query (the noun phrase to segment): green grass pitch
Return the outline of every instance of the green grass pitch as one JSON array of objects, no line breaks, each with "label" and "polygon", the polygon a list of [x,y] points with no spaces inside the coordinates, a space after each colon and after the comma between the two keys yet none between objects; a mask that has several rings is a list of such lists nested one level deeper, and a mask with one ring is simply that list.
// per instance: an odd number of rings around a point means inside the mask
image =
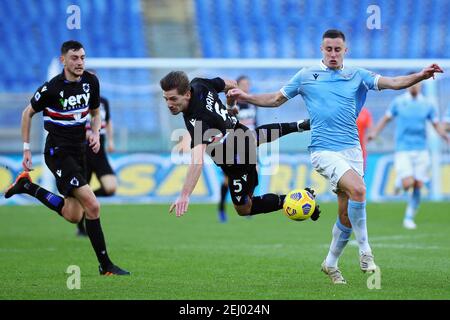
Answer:
[{"label": "green grass pitch", "polygon": [[[75,237],[75,226],[71,225],[43,206],[0,206],[0,299],[196,299],[205,300],[216,299],[251,300],[256,299],[295,300],[312,299],[450,299],[450,203],[423,203],[417,218],[418,229],[413,231],[402,229],[401,224],[405,203],[368,204],[369,237],[376,260],[381,269],[381,289],[369,289],[367,285],[368,275],[360,272],[356,245],[350,241],[340,261],[340,268],[348,282],[347,286],[334,286],[320,270],[320,265],[327,252],[331,237],[331,229],[336,217],[336,204],[321,204],[322,216],[317,222],[310,221],[298,222],[291,221],[280,212],[247,218],[239,216],[228,206],[229,221],[225,225],[217,222],[216,205],[191,205],[187,214],[180,218],[168,214],[168,205],[102,205],[102,222],[110,256],[115,263],[133,273],[130,277],[100,277],[97,272],[97,263],[88,239]],[[65,272],[69,265],[78,265],[81,271],[81,289],[69,290],[66,285],[69,275]]]}]

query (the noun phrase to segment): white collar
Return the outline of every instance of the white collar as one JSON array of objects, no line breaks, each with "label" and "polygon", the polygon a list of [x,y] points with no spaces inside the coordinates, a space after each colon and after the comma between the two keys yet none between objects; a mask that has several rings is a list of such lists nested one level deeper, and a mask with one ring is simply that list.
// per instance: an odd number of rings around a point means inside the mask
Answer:
[{"label": "white collar", "polygon": [[[332,70],[323,63],[323,60],[320,60],[320,68],[325,71],[328,71]],[[341,68],[336,70],[336,71],[338,70],[340,71],[344,70],[344,63]]]}]

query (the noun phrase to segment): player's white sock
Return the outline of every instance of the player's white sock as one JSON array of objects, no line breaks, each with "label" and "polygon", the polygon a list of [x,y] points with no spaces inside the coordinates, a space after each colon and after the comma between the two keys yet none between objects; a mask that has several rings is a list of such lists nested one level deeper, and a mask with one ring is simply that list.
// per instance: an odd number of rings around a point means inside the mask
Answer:
[{"label": "player's white sock", "polygon": [[325,264],[328,268],[329,267],[337,268],[339,258],[348,242],[351,235],[352,229],[341,224],[339,217],[332,229],[332,240]]},{"label": "player's white sock", "polygon": [[361,202],[350,200],[348,202],[348,216],[352,225],[353,230],[357,241],[359,246],[360,255],[363,253],[371,253],[371,249],[368,240],[368,236],[366,220],[366,201]]},{"label": "player's white sock", "polygon": [[420,204],[421,196],[420,192],[420,188],[414,188],[409,200],[405,214],[405,220],[414,220],[414,218],[417,212],[417,210]]}]

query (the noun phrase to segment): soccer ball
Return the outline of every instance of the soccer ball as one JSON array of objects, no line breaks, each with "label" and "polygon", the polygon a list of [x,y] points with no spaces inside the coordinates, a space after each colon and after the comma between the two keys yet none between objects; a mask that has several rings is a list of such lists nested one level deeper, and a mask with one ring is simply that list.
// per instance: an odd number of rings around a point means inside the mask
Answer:
[{"label": "soccer ball", "polygon": [[308,219],[311,216],[315,209],[315,199],[313,195],[309,192],[303,189],[297,189],[292,191],[287,194],[283,206],[283,210],[286,216],[292,220],[301,221]]}]

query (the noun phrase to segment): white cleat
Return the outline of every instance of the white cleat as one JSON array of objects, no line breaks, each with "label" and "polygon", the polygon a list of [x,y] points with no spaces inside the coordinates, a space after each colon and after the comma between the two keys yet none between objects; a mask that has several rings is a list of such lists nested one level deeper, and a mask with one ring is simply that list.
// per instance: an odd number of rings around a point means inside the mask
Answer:
[{"label": "white cleat", "polygon": [[324,260],[321,266],[321,271],[328,275],[331,280],[333,284],[346,284],[346,280],[343,278],[342,274],[338,268],[331,267],[327,267],[325,263],[325,261]]},{"label": "white cleat", "polygon": [[374,256],[371,254],[373,253],[364,253],[360,255],[360,265],[361,271],[366,272],[371,272],[369,273],[375,272],[375,271],[377,267],[374,261]]},{"label": "white cleat", "polygon": [[405,219],[403,222],[403,227],[410,230],[413,230],[417,228],[417,226],[413,220],[411,219]]}]

